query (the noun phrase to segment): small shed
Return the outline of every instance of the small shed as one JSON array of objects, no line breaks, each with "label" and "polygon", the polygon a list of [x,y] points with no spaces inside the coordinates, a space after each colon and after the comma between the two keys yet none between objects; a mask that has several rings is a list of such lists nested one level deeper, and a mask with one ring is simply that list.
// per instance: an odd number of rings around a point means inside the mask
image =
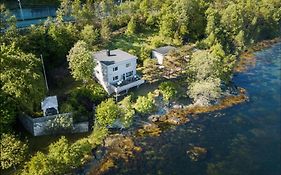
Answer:
[{"label": "small shed", "polygon": [[152,58],[157,59],[158,64],[162,65],[164,60],[164,58],[171,50],[175,50],[176,48],[172,46],[163,46],[165,47],[160,47],[153,50],[152,51]]},{"label": "small shed", "polygon": [[57,96],[48,96],[50,97],[46,97],[41,103],[41,108],[43,112],[43,115],[46,116],[55,115],[59,113],[58,108],[58,103]]}]

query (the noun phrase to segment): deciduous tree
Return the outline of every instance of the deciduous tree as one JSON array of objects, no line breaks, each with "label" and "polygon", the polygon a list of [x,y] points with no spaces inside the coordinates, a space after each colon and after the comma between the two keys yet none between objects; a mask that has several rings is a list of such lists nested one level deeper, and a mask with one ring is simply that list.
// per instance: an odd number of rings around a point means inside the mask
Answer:
[{"label": "deciduous tree", "polygon": [[78,41],[74,46],[69,52],[69,54],[67,57],[69,63],[69,67],[71,71],[72,76],[77,80],[81,80],[88,81],[92,79],[94,67],[95,67],[95,63],[92,57],[90,50],[88,49],[88,45],[83,41]]},{"label": "deciduous tree", "polygon": [[0,158],[1,162],[1,169],[7,169],[11,167],[15,167],[14,168],[24,160],[27,154],[28,146],[23,142],[17,139],[14,135],[10,134],[2,134],[1,137],[1,154]]}]

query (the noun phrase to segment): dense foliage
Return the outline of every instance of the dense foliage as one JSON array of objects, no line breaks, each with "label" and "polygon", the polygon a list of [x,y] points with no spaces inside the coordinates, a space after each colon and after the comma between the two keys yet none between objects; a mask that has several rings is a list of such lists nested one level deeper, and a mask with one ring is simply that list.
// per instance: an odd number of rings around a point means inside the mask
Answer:
[{"label": "dense foliage", "polygon": [[71,69],[71,73],[74,79],[78,80],[90,81],[93,77],[93,71],[95,66],[95,62],[93,60],[92,55],[87,45],[84,41],[78,41],[69,52],[69,55],[67,56],[69,64],[69,68]]},{"label": "dense foliage", "polygon": [[[11,17],[4,5],[0,4],[0,93],[0,132],[8,132],[14,122],[19,111],[34,112],[39,109],[39,104],[45,93],[39,56],[42,54],[46,63],[46,67],[48,79],[54,78],[50,74],[56,70],[70,68],[74,79],[90,81],[94,64],[90,55],[90,51],[120,47],[141,58],[137,61],[143,65],[142,72],[143,78],[150,83],[166,78],[175,78],[182,77],[187,80],[186,87],[188,96],[193,99],[196,104],[206,105],[222,96],[221,84],[230,82],[235,64],[240,53],[256,42],[265,39],[269,39],[280,36],[281,5],[279,0],[164,0],[138,0],[124,1],[120,4],[110,0],[95,1],[91,0],[62,0],[55,19],[48,19],[43,25],[33,26],[21,30],[17,30],[15,17]],[[78,151],[85,150],[82,145],[88,145],[87,141],[75,146],[69,144],[66,140],[62,139],[50,147],[50,154],[37,153],[26,166],[25,173],[30,174],[58,174],[65,173],[65,169],[77,167],[82,156],[78,155]],[[129,97],[117,104],[111,99],[103,102],[98,106],[96,111],[97,123],[103,127],[95,127],[96,135],[93,136],[93,142],[99,144],[108,132],[105,126],[110,125],[119,117],[126,126],[130,124],[134,115],[134,107],[139,114],[148,114],[154,110],[154,100],[152,95],[139,97],[133,106]],[[93,110],[93,104],[98,104],[105,98],[106,94],[96,83],[88,83],[85,85],[60,94],[67,95],[67,101],[62,108],[64,112],[75,111],[82,116]],[[178,51],[169,53],[164,62],[165,69],[160,69],[155,60],[149,60],[151,49],[165,45],[173,45],[179,47]],[[173,84],[165,83],[159,87],[166,100],[169,100],[175,96],[176,91]],[[72,17],[75,22],[63,21],[68,17]],[[195,43],[193,47],[186,47],[190,42]],[[64,156],[58,158],[59,152]],[[56,164],[55,169],[49,168]],[[71,156],[68,150],[72,150]]]},{"label": "dense foliage", "polygon": [[96,118],[97,122],[100,126],[104,126],[105,127],[109,125],[113,124],[113,123],[120,115],[120,110],[118,106],[112,98],[111,98],[107,100],[102,102],[98,107],[97,105],[96,112]]},{"label": "dense foliage", "polygon": [[2,134],[1,137],[1,150],[0,148],[1,154],[0,158],[1,164],[1,169],[7,169],[11,167],[15,167],[23,161],[27,155],[27,151],[28,147],[26,143],[24,143],[15,137],[15,135],[9,134]]},{"label": "dense foliage", "polygon": [[136,103],[134,104],[134,108],[135,108],[137,112],[143,115],[148,114],[154,111],[155,107],[154,101],[153,94],[150,93],[146,96],[139,96],[137,99]]},{"label": "dense foliage", "polygon": [[41,152],[37,152],[37,154],[31,158],[31,159],[26,165],[23,174],[40,174],[44,175],[53,174],[64,174],[71,171],[72,169],[77,167],[83,164],[85,156],[90,153],[91,149],[91,145],[87,139],[81,139],[71,144],[68,141],[65,137],[61,137],[58,141],[50,145],[47,154],[45,154]]}]

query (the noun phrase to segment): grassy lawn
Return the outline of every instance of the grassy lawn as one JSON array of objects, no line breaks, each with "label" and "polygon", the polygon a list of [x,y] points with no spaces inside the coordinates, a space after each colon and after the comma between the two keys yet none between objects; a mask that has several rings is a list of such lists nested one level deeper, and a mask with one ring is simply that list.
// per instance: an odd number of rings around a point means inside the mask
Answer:
[{"label": "grassy lawn", "polygon": [[138,53],[142,47],[146,46],[150,46],[150,42],[149,38],[157,34],[158,32],[155,30],[149,29],[145,29],[144,32],[135,34],[133,35],[127,35],[124,33],[122,33],[113,37],[109,43],[105,46],[105,48],[112,49],[120,49],[128,52],[129,51],[133,51],[136,53]]}]

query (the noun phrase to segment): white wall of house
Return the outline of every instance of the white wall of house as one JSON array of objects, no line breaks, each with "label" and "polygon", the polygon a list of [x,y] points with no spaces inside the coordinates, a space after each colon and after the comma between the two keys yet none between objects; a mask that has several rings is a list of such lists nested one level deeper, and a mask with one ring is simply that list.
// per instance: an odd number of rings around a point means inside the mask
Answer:
[{"label": "white wall of house", "polygon": [[[108,82],[112,84],[113,84],[121,80],[125,80],[135,75],[136,73],[136,58],[132,58],[132,59],[116,63],[116,64],[111,65],[107,67],[108,71]],[[117,67],[117,71],[116,69]]]},{"label": "white wall of house", "polygon": [[162,65],[164,60],[164,55],[161,54],[161,53],[154,51],[152,51],[152,58],[157,59],[158,64]]},{"label": "white wall of house", "polygon": [[133,58],[120,62],[114,63],[116,64],[108,65],[108,66],[103,64],[99,62],[95,68],[95,70],[94,68],[96,78],[102,83],[108,83],[113,84],[121,80],[123,80],[123,75],[125,79],[129,78],[135,75],[136,75],[136,66],[137,62],[136,61],[136,57],[133,57]]}]

